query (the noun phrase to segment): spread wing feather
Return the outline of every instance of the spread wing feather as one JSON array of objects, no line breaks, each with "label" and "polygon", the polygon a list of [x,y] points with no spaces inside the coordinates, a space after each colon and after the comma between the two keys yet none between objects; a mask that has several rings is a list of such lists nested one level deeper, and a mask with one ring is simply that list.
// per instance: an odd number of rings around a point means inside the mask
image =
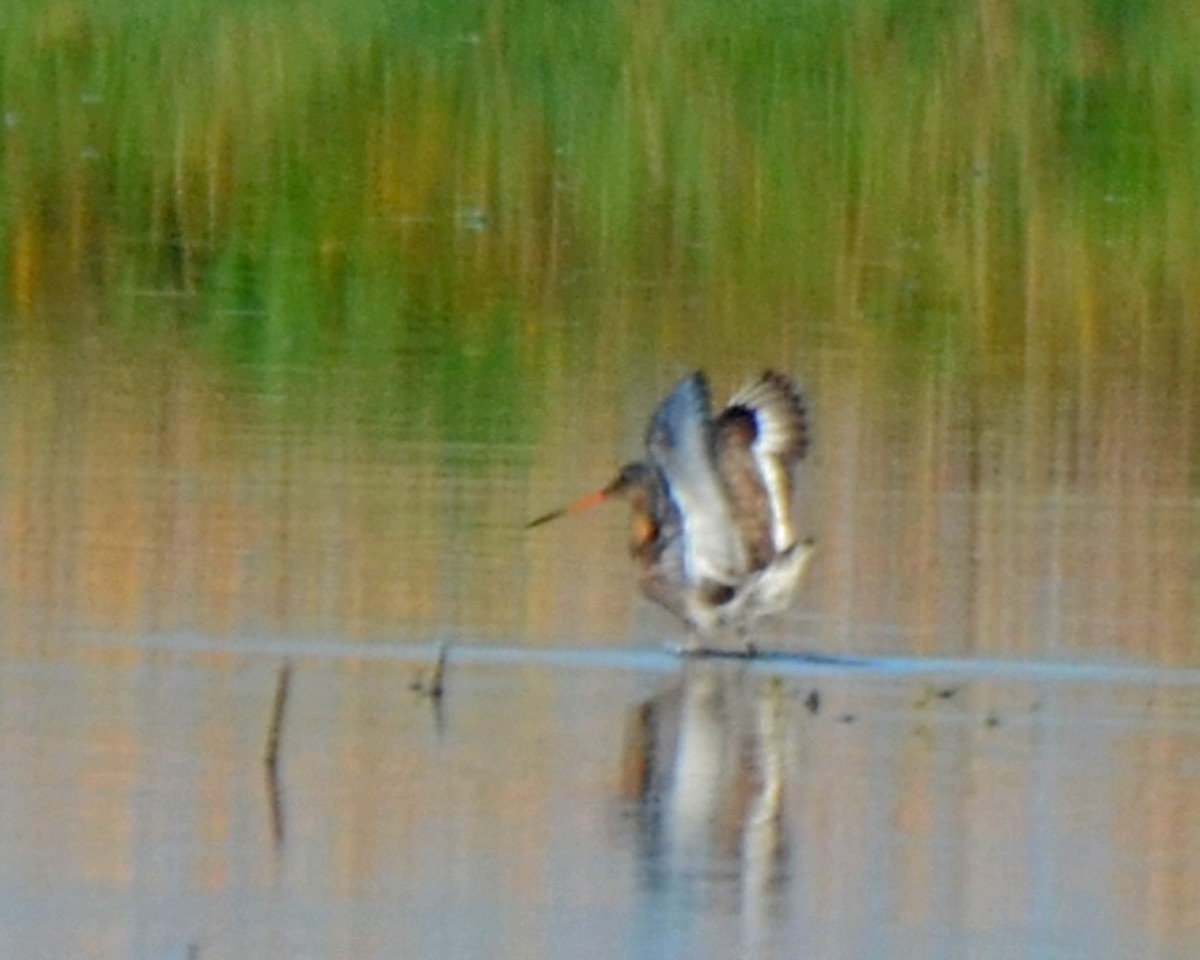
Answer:
[{"label": "spread wing feather", "polygon": [[666,478],[670,496],[677,506],[682,525],[685,574],[692,584],[736,582],[749,568],[745,546],[734,523],[727,491],[717,470],[709,389],[703,374],[696,372],[683,379],[656,409],[647,432],[646,445],[650,457]]}]

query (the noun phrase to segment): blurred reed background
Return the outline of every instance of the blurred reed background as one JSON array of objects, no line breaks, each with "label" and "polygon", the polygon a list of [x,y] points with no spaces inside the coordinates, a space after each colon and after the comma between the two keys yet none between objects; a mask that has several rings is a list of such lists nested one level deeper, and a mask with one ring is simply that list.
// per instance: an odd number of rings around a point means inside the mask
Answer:
[{"label": "blurred reed background", "polygon": [[824,2],[402,3],[62,2],[10,3],[0,15],[0,249],[5,273],[0,394],[1,572],[9,639],[34,643],[50,623],[110,628],[557,638],[626,636],[634,606],[618,516],[526,539],[521,520],[597,483],[636,450],[645,416],[674,378],[694,365],[711,369],[720,392],[766,364],[798,372],[815,397],[819,448],[809,477],[811,526],[823,549],[800,620],[813,646],[917,652],[1111,653],[1195,663],[1197,558],[1196,462],[1200,213],[1200,11],[1183,4]]}]

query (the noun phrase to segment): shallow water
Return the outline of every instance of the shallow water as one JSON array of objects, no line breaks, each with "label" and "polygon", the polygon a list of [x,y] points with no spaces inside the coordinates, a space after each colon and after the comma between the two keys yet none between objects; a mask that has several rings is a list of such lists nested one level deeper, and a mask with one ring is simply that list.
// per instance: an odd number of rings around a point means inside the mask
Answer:
[{"label": "shallow water", "polygon": [[[371,659],[304,642],[242,654],[193,638],[144,639],[137,657],[97,636],[78,659],[10,658],[4,667],[4,931],[14,956],[596,956],[861,955],[1011,957],[1190,957],[1198,921],[1196,804],[1199,800],[1197,671],[1078,679],[1065,674],[923,666],[920,661],[771,666],[577,651],[526,659],[519,650],[453,650],[440,703],[407,689],[434,651],[370,646]],[[281,654],[293,663],[275,777],[262,762]]]},{"label": "shallow water", "polygon": [[[810,579],[792,614],[760,633],[761,661],[688,662],[665,652],[681,629],[636,595],[619,508],[525,532],[528,517],[606,480],[619,461],[637,453],[643,418],[681,361],[619,393],[596,371],[524,401],[542,413],[515,438],[441,438],[421,425],[422,397],[362,420],[376,374],[346,366],[275,372],[216,365],[184,335],[161,335],[135,351],[117,333],[46,325],[11,335],[3,391],[0,719],[3,933],[11,955],[163,958],[353,956],[754,956],[1191,957],[1200,927],[1200,727],[1196,587],[1198,518],[1190,428],[1195,402],[1162,390],[1164,372],[1120,370],[1085,403],[1042,394],[1033,377],[1015,400],[998,379],[887,382],[880,359],[822,342],[788,360],[812,393],[821,446],[803,476],[802,524],[820,544]],[[292,664],[274,776],[263,761],[282,663]],[[424,694],[441,643],[450,656],[441,700]],[[453,407],[470,423],[470,392]]]},{"label": "shallow water", "polygon": [[[955,11],[753,3],[732,31],[722,4],[575,8],[447,4],[400,27],[365,1],[328,11],[192,10],[130,25],[72,4],[31,5],[4,31],[0,333],[0,954],[16,957],[750,957],[1193,958],[1200,930],[1200,237],[1191,94],[1200,17],[1153,4],[1127,21],[1086,5],[1031,16],[994,4]],[[766,366],[797,375],[811,398],[816,444],[801,478],[799,525],[818,547],[796,608],[755,635],[761,659],[680,659],[681,628],[637,595],[619,507],[524,530],[528,519],[603,484],[639,450],[649,411],[682,374],[704,367],[720,399]],[[429,696],[440,650],[447,658],[441,697]]]},{"label": "shallow water", "polygon": [[[1044,397],[1028,381],[1018,401],[992,379],[888,385],[875,361],[820,344],[792,359],[812,391],[821,445],[804,476],[803,525],[820,543],[811,578],[791,615],[761,633],[762,661],[690,662],[665,652],[681,629],[636,595],[619,508],[525,532],[528,517],[604,481],[637,447],[646,410],[674,374],[629,380],[625,397],[594,373],[527,401],[543,412],[523,439],[440,439],[419,426],[423,399],[361,422],[371,376],[350,366],[279,374],[223,369],[183,336],[163,335],[138,354],[116,334],[65,325],[55,338],[19,329],[10,339],[0,429],[5,535],[0,564],[0,727],[3,938],[11,955],[163,958],[352,956],[752,956],[1191,957],[1200,927],[1200,679],[1196,649],[1197,507],[1190,433],[1195,411],[1148,372],[1121,373],[1084,405]],[[274,777],[264,761],[279,671],[292,664]],[[443,698],[424,694],[441,642],[450,646]],[[455,408],[471,420],[470,393]]]}]

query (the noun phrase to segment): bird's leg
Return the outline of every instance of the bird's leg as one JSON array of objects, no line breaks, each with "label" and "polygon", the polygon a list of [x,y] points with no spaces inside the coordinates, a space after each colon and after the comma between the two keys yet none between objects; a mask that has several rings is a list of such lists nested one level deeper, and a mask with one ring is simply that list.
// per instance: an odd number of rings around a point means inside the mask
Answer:
[{"label": "bird's leg", "polygon": [[737,631],[737,635],[743,646],[747,657],[752,659],[758,656],[760,651],[757,645],[750,634],[747,626],[740,626]]}]

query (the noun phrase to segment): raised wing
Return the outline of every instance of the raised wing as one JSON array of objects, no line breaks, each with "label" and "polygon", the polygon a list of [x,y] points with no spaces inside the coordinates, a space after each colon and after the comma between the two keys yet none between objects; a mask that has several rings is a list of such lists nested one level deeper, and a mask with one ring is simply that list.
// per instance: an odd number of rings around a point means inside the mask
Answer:
[{"label": "raised wing", "polygon": [[797,537],[792,514],[793,481],[795,468],[807,454],[811,438],[805,397],[788,377],[773,371],[768,371],[735,395],[715,423],[715,429],[720,455],[721,472],[729,488],[732,513],[746,540],[756,567],[793,546]]},{"label": "raised wing", "polygon": [[731,584],[744,576],[749,568],[749,561],[743,541],[734,522],[726,489],[716,468],[710,394],[703,374],[696,372],[683,379],[662,402],[654,413],[647,432],[646,445],[650,458],[666,477],[669,495],[678,508],[682,527],[684,574],[690,583],[701,587],[708,582]]}]

